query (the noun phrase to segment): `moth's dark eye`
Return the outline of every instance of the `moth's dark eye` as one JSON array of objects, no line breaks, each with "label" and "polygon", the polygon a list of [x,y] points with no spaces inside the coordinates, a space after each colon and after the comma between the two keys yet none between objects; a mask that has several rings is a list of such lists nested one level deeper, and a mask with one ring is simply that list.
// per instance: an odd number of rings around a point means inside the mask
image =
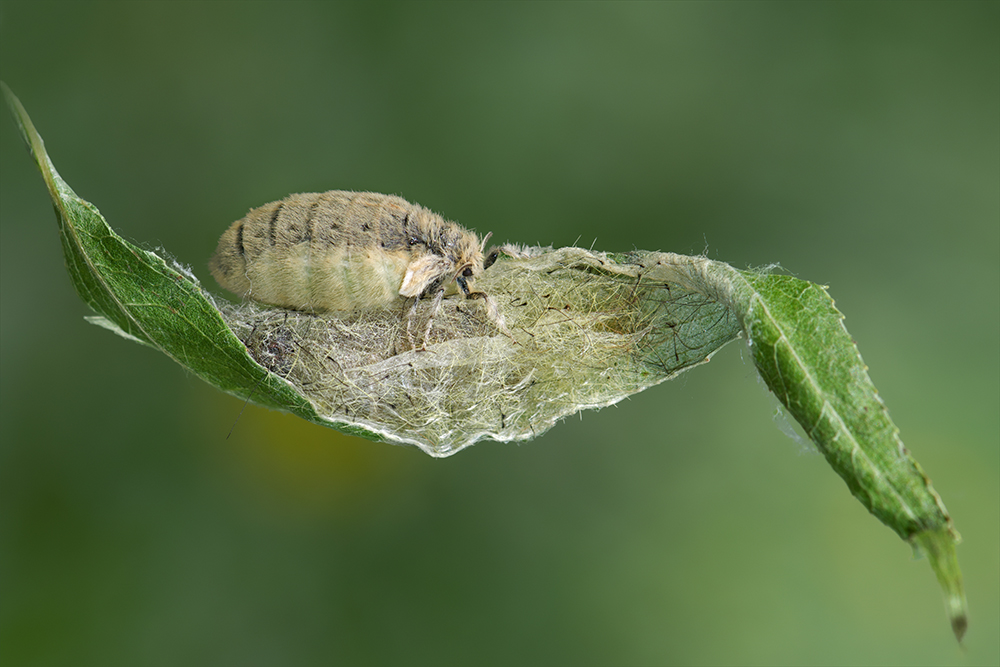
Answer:
[{"label": "moth's dark eye", "polygon": [[468,267],[463,270],[462,275],[466,277],[472,277],[473,273],[472,267]]},{"label": "moth's dark eye", "polygon": [[408,242],[410,246],[414,246],[420,243],[420,241],[417,237],[413,236],[409,238]]},{"label": "moth's dark eye", "polygon": [[494,264],[498,257],[500,252],[499,248],[493,247],[484,259],[483,266],[484,270],[489,268]]}]

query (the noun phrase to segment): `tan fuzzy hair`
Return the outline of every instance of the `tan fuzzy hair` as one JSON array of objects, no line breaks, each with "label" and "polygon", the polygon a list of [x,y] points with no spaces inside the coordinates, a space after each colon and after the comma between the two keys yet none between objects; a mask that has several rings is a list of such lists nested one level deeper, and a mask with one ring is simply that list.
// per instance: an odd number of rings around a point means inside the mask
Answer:
[{"label": "tan fuzzy hair", "polygon": [[423,296],[441,289],[453,294],[459,287],[469,296],[468,280],[483,271],[482,244],[476,234],[422,207],[395,196],[363,192],[330,191],[323,193],[296,194],[254,209],[224,232],[208,267],[220,285],[242,297],[267,304],[305,311],[353,310],[386,307],[402,298]]}]

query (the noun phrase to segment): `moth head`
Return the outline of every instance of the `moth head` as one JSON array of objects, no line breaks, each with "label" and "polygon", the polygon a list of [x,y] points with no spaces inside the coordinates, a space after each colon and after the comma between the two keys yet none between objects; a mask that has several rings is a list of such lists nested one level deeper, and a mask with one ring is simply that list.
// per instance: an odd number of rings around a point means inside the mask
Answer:
[{"label": "moth head", "polygon": [[467,266],[456,276],[455,280],[458,285],[465,296],[468,298],[470,294],[470,289],[467,281],[475,275],[474,270],[472,266]]},{"label": "moth head", "polygon": [[492,232],[488,232],[479,244],[471,253],[470,261],[461,265],[459,270],[454,279],[467,299],[481,294],[470,290],[469,281],[475,276],[489,268],[495,261],[499,252],[492,249],[490,253],[484,256],[484,251],[486,244],[492,236]]},{"label": "moth head", "polygon": [[470,291],[470,280],[485,269],[483,249],[491,234],[487,235],[481,242],[471,233],[463,230],[450,238],[446,236],[441,244],[440,253],[428,252],[415,257],[407,266],[399,292],[403,297],[418,297],[443,287],[453,293],[456,287],[467,297],[474,293]]}]

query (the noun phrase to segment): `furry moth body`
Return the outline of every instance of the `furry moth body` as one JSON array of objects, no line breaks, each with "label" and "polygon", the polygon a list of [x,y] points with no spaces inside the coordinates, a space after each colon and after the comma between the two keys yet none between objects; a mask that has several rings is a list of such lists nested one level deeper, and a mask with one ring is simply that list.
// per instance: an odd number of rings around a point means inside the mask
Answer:
[{"label": "furry moth body", "polygon": [[468,298],[486,298],[492,319],[496,308],[484,293],[470,291],[469,280],[492,264],[492,257],[484,262],[483,245],[476,234],[422,207],[391,195],[337,191],[293,195],[249,211],[246,217],[233,223],[222,235],[208,267],[221,286],[247,299],[291,309],[313,311],[348,310],[386,307],[405,298],[461,291]]}]

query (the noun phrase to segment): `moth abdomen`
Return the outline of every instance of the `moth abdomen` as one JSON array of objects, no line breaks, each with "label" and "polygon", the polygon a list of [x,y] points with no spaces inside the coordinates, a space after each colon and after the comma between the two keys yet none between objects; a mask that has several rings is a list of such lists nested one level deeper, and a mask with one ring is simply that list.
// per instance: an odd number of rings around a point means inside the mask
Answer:
[{"label": "moth abdomen", "polygon": [[242,219],[235,222],[223,234],[209,266],[218,283],[237,294],[264,303],[295,309],[319,311],[385,307],[396,301],[443,289],[469,291],[466,280],[483,270],[482,248],[477,235],[423,208],[395,196],[330,190],[324,193],[295,194],[252,210]]}]

